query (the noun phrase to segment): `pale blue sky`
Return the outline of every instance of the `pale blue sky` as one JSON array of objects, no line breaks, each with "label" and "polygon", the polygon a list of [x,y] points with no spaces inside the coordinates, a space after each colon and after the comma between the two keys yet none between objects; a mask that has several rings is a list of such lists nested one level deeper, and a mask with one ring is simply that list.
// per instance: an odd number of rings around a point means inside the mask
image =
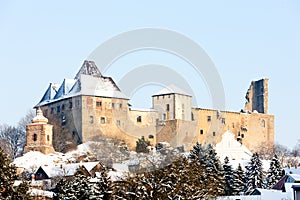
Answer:
[{"label": "pale blue sky", "polygon": [[[265,77],[269,77],[269,113],[275,114],[275,138],[277,142],[292,147],[300,137],[298,125],[299,104],[300,100],[298,77],[300,62],[300,1],[253,1],[246,3],[239,1],[187,1],[179,3],[174,1],[119,1],[50,1],[46,2],[30,1],[0,1],[0,50],[1,72],[0,87],[2,91],[0,109],[0,123],[16,124],[23,115],[39,101],[50,82],[60,82],[65,78],[73,78],[84,60],[95,48],[108,39],[120,33],[135,29],[149,27],[173,30],[185,35],[195,41],[203,48],[213,61],[222,79],[225,91],[227,110],[238,111],[244,106],[244,97],[251,81]],[[147,52],[140,51],[121,58],[104,74],[113,77],[117,82],[121,77],[130,67],[147,63],[159,63],[178,69],[188,69],[189,66],[178,58],[162,52]],[[133,97],[132,104],[136,107],[150,107],[150,96],[153,91],[145,87],[137,92]],[[199,107],[211,107],[209,95],[204,86],[191,82],[191,86],[196,90]],[[187,79],[194,79],[193,73],[188,70],[183,70],[182,76]]]}]

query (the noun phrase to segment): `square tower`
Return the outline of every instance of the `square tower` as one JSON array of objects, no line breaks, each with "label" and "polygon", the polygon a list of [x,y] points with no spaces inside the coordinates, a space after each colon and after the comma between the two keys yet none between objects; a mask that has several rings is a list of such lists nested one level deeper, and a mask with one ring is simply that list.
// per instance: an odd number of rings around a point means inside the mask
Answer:
[{"label": "square tower", "polygon": [[192,114],[191,110],[192,106],[192,96],[188,94],[179,88],[173,85],[170,85],[152,96],[153,109],[158,111],[158,117],[159,121],[178,120],[191,121],[192,119]]},{"label": "square tower", "polygon": [[27,125],[26,128],[26,145],[24,149],[25,154],[26,153],[30,151],[39,151],[45,154],[54,153],[54,149],[52,143],[52,130],[53,126],[49,124],[46,123],[48,123],[48,119],[44,117],[42,112],[40,108],[38,108],[36,114],[37,115],[33,118],[32,123]]}]

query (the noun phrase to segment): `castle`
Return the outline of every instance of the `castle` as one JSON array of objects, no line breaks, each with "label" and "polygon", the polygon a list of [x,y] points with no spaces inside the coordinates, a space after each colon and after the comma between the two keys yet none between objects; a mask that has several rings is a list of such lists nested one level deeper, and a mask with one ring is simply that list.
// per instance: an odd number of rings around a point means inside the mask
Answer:
[{"label": "castle", "polygon": [[[192,96],[173,85],[167,87],[152,96],[153,108],[142,110],[132,108],[126,95],[122,93],[111,77],[103,76],[93,61],[85,61],[74,79],[64,79],[63,84],[50,83],[40,102],[34,107],[41,109],[39,116],[43,116],[41,112],[49,119],[49,125],[45,120],[41,123],[37,121],[27,127],[27,151],[35,147],[35,142],[40,140],[32,129],[38,125],[37,131],[46,130],[44,127],[53,125],[53,135],[50,141],[49,136],[43,135],[44,143],[48,141],[52,143],[55,150],[64,152],[74,145],[89,141],[95,141],[99,137],[103,137],[121,140],[131,149],[135,149],[136,141],[143,136],[154,145],[159,142],[167,142],[174,146],[184,146],[185,150],[189,150],[197,141],[203,144],[215,144],[219,142],[226,131],[231,131],[237,140],[253,151],[261,145],[272,148],[274,144],[274,116],[268,113],[268,78],[252,82],[247,92],[245,108],[239,112],[223,111],[192,107]],[[46,151],[52,152],[51,148]]]}]

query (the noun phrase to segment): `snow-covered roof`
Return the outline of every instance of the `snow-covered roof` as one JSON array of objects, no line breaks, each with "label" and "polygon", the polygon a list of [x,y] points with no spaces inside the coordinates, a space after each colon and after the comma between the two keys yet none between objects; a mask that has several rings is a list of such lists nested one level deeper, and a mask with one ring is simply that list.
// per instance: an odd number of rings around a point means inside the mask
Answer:
[{"label": "snow-covered roof", "polygon": [[291,187],[296,186],[298,186],[299,188],[300,184],[300,183],[286,183],[284,184],[286,192],[289,193],[293,194],[293,188]]},{"label": "snow-covered roof", "polygon": [[61,84],[57,84],[51,83],[44,94],[41,100],[36,106],[36,107],[44,105],[67,98],[75,96],[83,95],[92,96],[106,97],[124,99],[130,99],[124,94],[123,94],[111,77],[102,76],[99,70],[93,61],[84,61],[84,62],[78,73],[76,75],[74,79],[65,79]]},{"label": "snow-covered roof", "polygon": [[181,89],[174,85],[169,85],[158,92],[152,95],[153,96],[157,96],[169,94],[177,94],[189,96],[191,97],[192,96]]},{"label": "snow-covered roof", "polygon": [[288,174],[289,178],[288,180],[287,178],[287,182],[300,182],[300,174]]},{"label": "snow-covered roof", "polygon": [[266,189],[256,188],[253,193],[255,195],[257,195],[257,190],[260,193],[261,199],[275,200],[279,199],[277,200],[286,199],[292,199],[289,197],[291,197],[289,193],[286,193],[278,190]]},{"label": "snow-covered roof", "polygon": [[157,110],[153,109],[149,108],[151,109],[145,109],[147,108],[143,109],[145,108],[132,108],[129,110],[134,111],[147,112],[157,112]]},{"label": "snow-covered roof", "polygon": [[49,191],[41,190],[32,188],[32,189],[29,190],[29,195],[32,196],[37,197],[35,196],[44,197],[53,198],[53,194],[55,193]]},{"label": "snow-covered roof", "polygon": [[252,155],[252,154],[250,150],[235,139],[235,135],[231,132],[230,131],[226,131],[222,136],[222,140],[220,142],[216,144],[216,151],[221,160],[224,160],[226,156],[231,160],[250,160]]},{"label": "snow-covered roof", "polygon": [[299,174],[300,176],[300,167],[294,168],[296,167],[292,167],[288,168],[284,168],[286,174]]},{"label": "snow-covered roof", "polygon": [[60,84],[56,83],[50,83],[49,86],[43,96],[40,102],[46,102],[50,101],[49,102],[53,99],[57,92],[60,86]]},{"label": "snow-covered roof", "polygon": [[89,172],[98,164],[100,163],[98,162],[84,162],[82,163],[78,163],[64,164],[60,164],[48,166],[41,166],[40,168],[46,173],[49,178],[59,176],[73,176],[80,167],[82,166]]}]

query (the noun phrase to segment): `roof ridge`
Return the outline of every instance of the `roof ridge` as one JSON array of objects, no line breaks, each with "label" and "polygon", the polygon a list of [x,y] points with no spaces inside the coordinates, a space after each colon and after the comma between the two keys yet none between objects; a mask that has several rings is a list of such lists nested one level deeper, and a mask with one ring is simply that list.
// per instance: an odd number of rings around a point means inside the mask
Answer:
[{"label": "roof ridge", "polygon": [[79,79],[81,74],[89,75],[91,76],[98,77],[102,77],[102,75],[100,71],[96,65],[94,61],[91,61],[85,60],[82,65],[75,77],[75,79]]}]

